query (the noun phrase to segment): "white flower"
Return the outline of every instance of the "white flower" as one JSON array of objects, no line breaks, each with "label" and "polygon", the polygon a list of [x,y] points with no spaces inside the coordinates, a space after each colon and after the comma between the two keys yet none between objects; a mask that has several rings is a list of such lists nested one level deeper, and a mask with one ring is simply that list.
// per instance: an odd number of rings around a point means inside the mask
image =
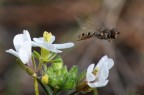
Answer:
[{"label": "white flower", "polygon": [[28,31],[26,29],[25,31],[24,29],[23,34],[18,34],[14,37],[13,42],[14,46],[16,50],[15,52],[13,49],[6,50],[7,53],[10,53],[16,56],[17,57],[25,64],[29,63],[31,59],[31,48],[32,48],[30,35]]},{"label": "white flower", "polygon": [[55,36],[50,33],[46,32],[45,31],[43,37],[35,38],[33,38],[34,42],[32,42],[32,45],[35,47],[41,47],[53,52],[57,53],[61,53],[62,51],[58,49],[64,49],[69,48],[74,46],[74,43],[70,42],[69,43],[57,44],[53,44],[53,43],[55,40]]},{"label": "white flower", "polygon": [[114,63],[114,61],[106,56],[103,56],[96,66],[95,68],[95,64],[92,64],[88,67],[86,75],[86,80],[88,85],[93,88],[98,87],[102,87],[107,85],[108,81],[108,79],[107,79],[109,74],[109,70],[113,67]]}]

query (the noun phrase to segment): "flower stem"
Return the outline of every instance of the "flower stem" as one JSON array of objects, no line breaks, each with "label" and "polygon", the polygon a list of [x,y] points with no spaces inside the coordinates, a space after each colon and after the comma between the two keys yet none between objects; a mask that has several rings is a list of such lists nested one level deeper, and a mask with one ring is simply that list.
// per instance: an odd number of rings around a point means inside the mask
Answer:
[{"label": "flower stem", "polygon": [[34,57],[32,55],[32,64],[33,64],[35,71],[36,69],[36,65]]},{"label": "flower stem", "polygon": [[35,95],[39,95],[38,83],[36,77],[37,77],[36,73],[33,75],[34,79],[34,85],[35,91]]},{"label": "flower stem", "polygon": [[40,71],[42,69],[43,61],[41,59],[40,61],[36,71]]},{"label": "flower stem", "polygon": [[32,76],[34,73],[34,71],[30,68],[24,64],[23,64],[21,60],[18,59],[16,60],[18,65],[26,72],[30,75]]},{"label": "flower stem", "polygon": [[98,93],[97,89],[94,89],[93,92],[94,95],[98,95]]}]

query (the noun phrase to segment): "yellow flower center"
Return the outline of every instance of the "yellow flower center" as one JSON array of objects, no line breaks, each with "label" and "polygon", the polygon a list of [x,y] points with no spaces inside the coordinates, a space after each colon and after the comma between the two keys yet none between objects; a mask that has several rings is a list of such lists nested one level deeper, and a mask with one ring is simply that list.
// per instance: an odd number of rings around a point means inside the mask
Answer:
[{"label": "yellow flower center", "polygon": [[45,31],[43,34],[44,41],[49,42],[51,41],[52,36],[51,32],[49,32]]},{"label": "yellow flower center", "polygon": [[95,68],[93,72],[94,76],[95,75],[98,73],[99,69],[97,68]]}]

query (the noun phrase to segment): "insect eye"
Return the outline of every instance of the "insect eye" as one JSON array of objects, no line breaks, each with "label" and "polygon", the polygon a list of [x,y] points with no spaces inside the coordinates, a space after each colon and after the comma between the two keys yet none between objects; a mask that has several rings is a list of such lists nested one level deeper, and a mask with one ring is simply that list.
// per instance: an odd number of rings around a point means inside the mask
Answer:
[{"label": "insect eye", "polygon": [[117,34],[120,34],[120,32],[117,32]]}]

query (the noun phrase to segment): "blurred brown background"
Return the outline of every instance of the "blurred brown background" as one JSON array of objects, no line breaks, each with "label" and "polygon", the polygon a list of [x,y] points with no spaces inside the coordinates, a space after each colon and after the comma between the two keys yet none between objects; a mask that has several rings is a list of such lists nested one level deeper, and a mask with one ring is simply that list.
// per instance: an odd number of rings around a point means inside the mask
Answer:
[{"label": "blurred brown background", "polygon": [[[5,49],[14,48],[12,40],[15,35],[22,32],[25,29],[29,31],[32,37],[41,37],[44,31],[49,31],[53,33],[56,37],[56,43],[62,43],[71,41],[75,43],[75,47],[70,49],[65,50],[61,55],[65,63],[69,68],[73,65],[78,65],[81,71],[86,69],[90,63],[97,63],[103,55],[107,55],[115,61],[115,65],[110,72],[110,82],[106,87],[98,88],[99,95],[144,95],[144,32],[144,0],[0,0],[0,63],[0,95],[34,95],[34,91],[32,79],[23,71],[19,68],[15,62],[15,57],[9,54],[5,53]],[[106,26],[111,28],[115,26],[120,33],[117,39],[110,42],[94,38],[83,41],[76,41],[78,35],[85,31],[81,29],[79,25],[76,20],[76,17],[80,15],[81,16],[88,16],[92,22],[96,25],[98,21],[97,17],[102,18],[103,22]],[[84,21],[85,26],[90,24],[86,21]],[[42,89],[41,91],[41,95],[45,95]],[[92,95],[92,93],[87,94]]]}]

